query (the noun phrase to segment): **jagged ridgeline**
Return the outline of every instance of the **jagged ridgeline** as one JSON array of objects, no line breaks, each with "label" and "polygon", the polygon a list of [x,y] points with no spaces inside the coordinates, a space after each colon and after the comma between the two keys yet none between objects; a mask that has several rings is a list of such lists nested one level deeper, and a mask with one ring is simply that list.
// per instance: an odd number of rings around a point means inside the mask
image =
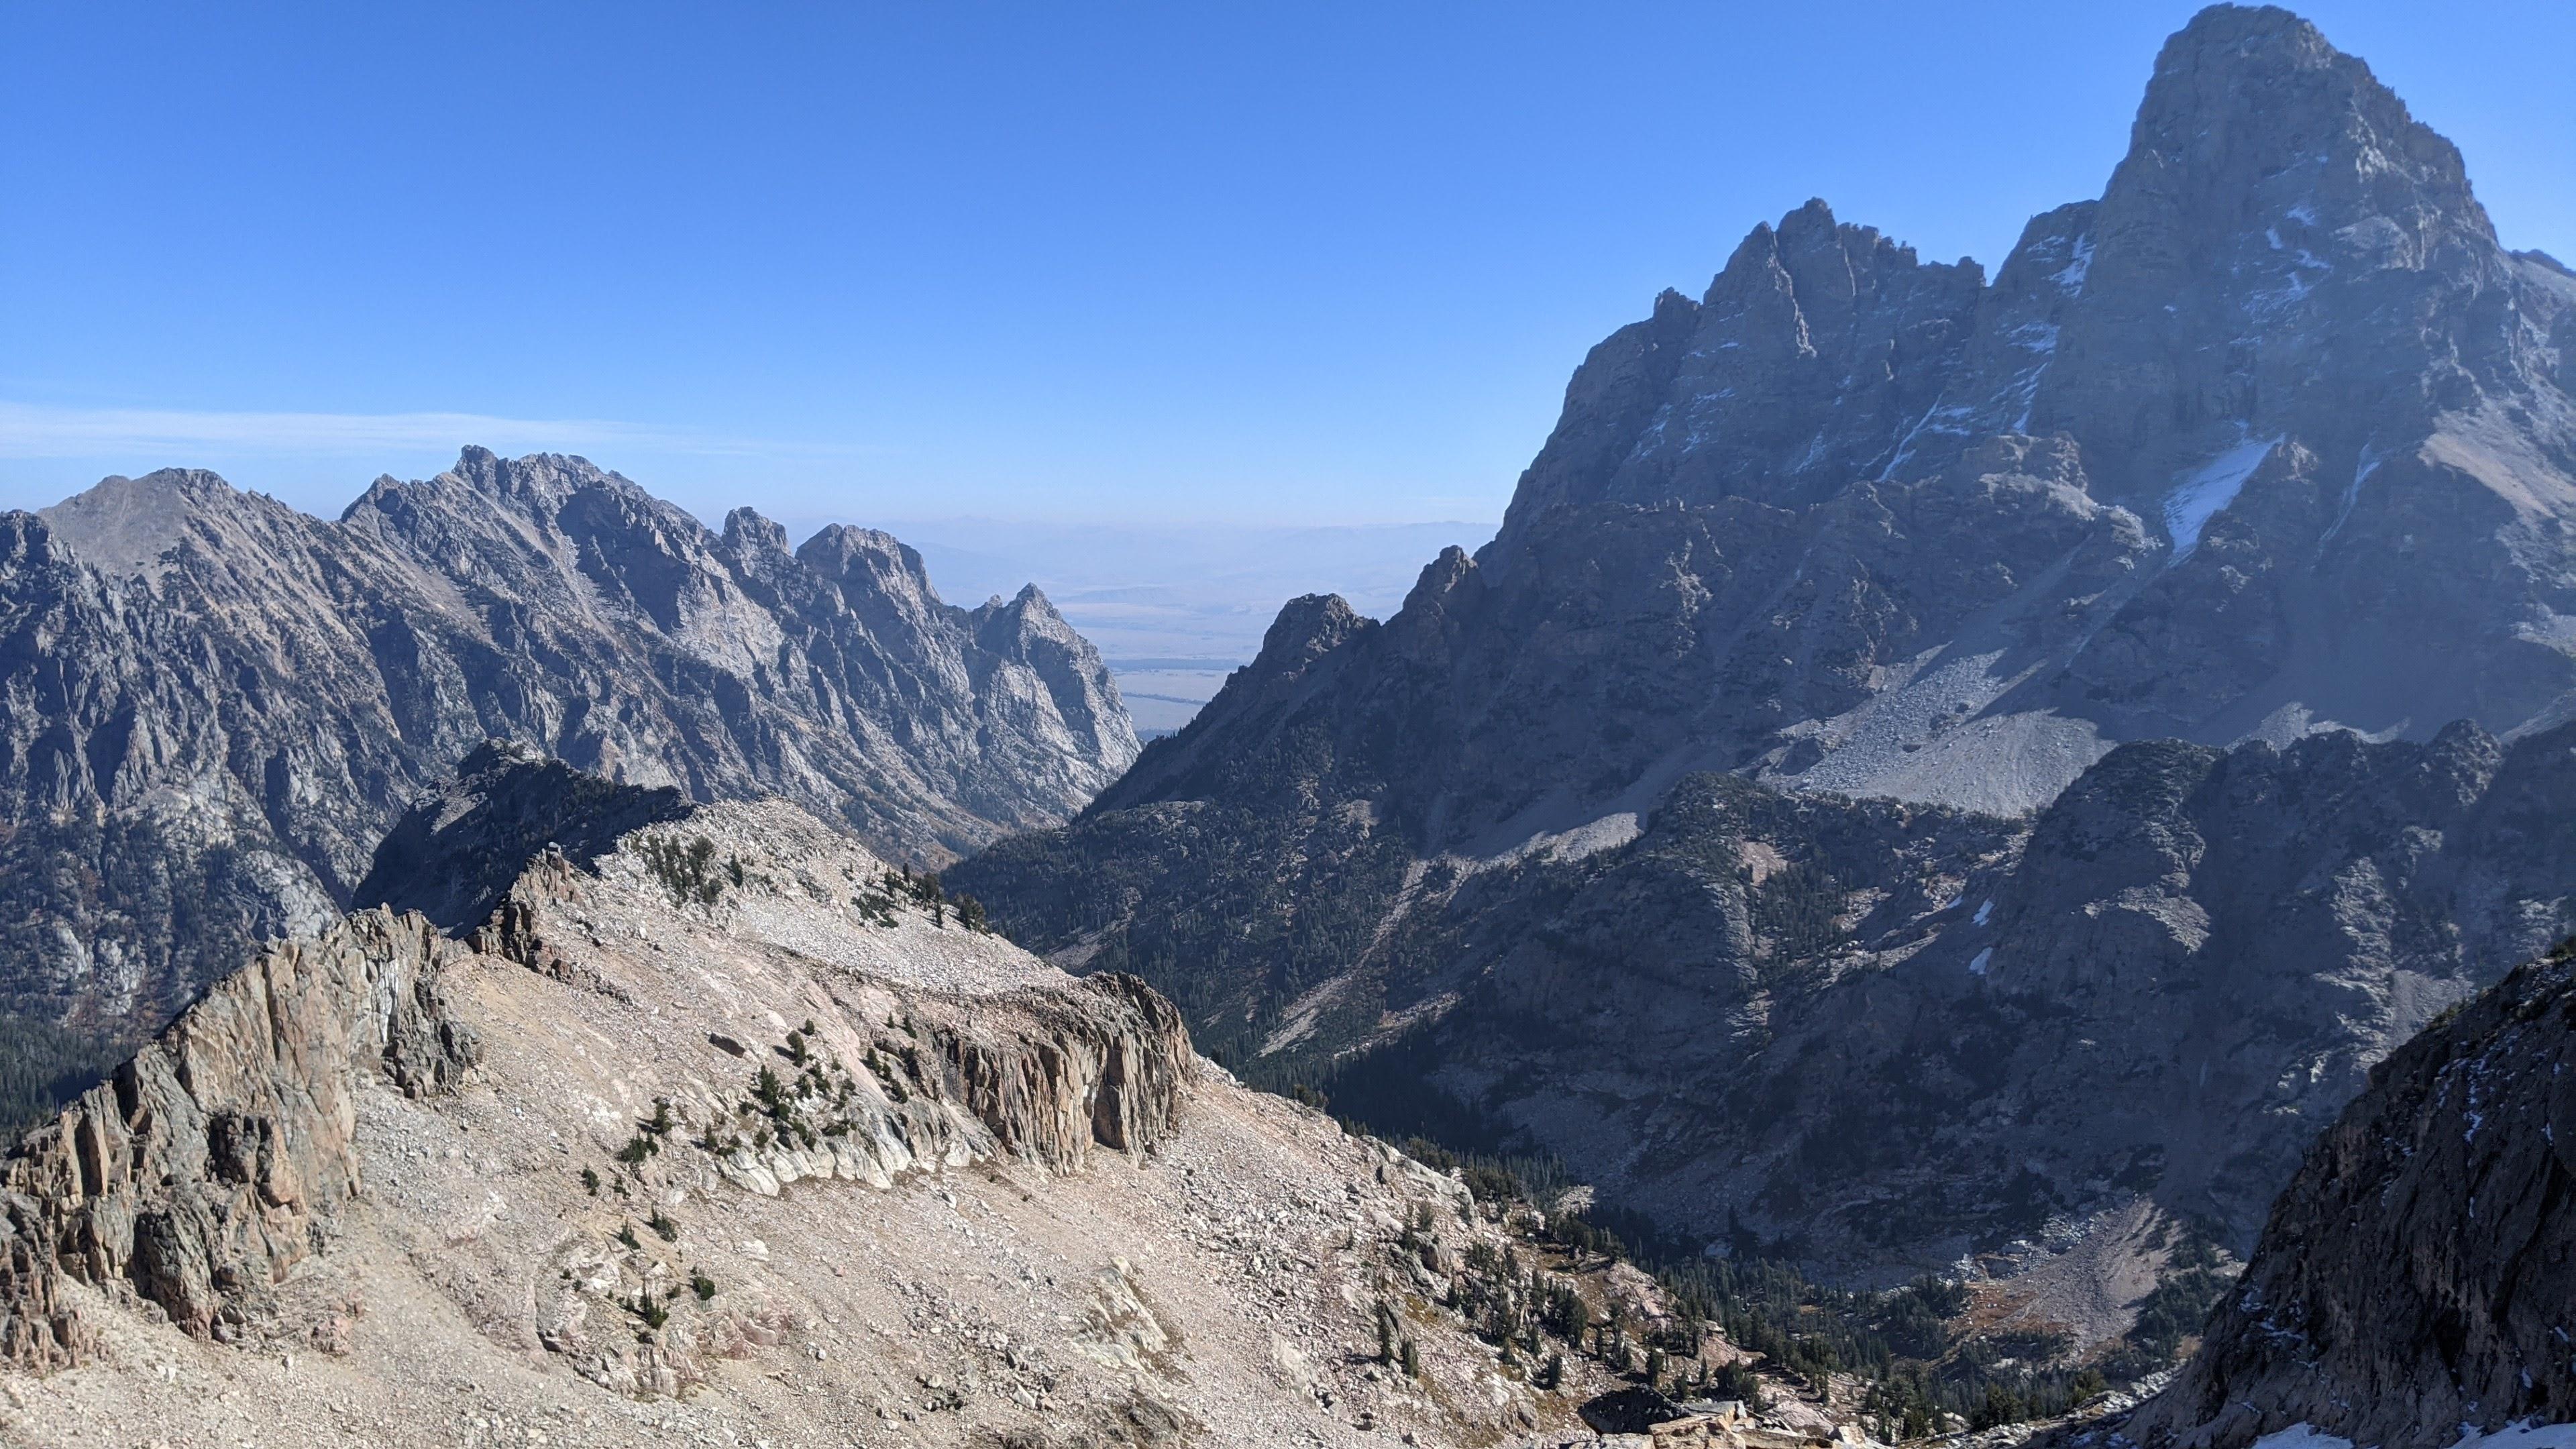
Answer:
[{"label": "jagged ridgeline", "polygon": [[1320,596],[1289,602],[1253,663],[1070,825],[1003,842],[947,873],[1018,937],[1066,965],[1138,971],[1181,1002],[1202,1045],[1254,1081],[1306,1085],[1386,1127],[1563,1156],[1577,1173],[1676,1229],[1728,1233],[1880,1282],[2142,1202],[2245,1248],[2302,1149],[2396,1042],[2564,931],[2575,866],[2563,828],[2576,635],[2576,274],[2498,241],[2456,149],[2308,23],[2280,9],[2216,6],[2167,41],[2103,195],[2035,217],[1999,268],[1934,262],[1815,203],[1751,232],[1699,296],[1669,293],[1587,356],[1494,541],[1440,557],[1383,623]]},{"label": "jagged ridgeline", "polygon": [[933,867],[1002,833],[1061,821],[1131,762],[1137,742],[1102,661],[1034,589],[969,610],[941,602],[915,553],[885,534],[835,525],[792,550],[778,524],[738,509],[719,532],[585,460],[543,454],[513,461],[470,448],[453,469],[425,482],[379,481],[335,520],[317,519],[198,471],[113,479],[41,513],[0,515],[0,1028],[0,1117],[19,1118],[141,1038],[269,937],[314,932],[351,904],[378,841],[416,794],[489,736],[517,740],[618,781],[668,789],[675,801],[781,795],[850,828],[895,859]]}]

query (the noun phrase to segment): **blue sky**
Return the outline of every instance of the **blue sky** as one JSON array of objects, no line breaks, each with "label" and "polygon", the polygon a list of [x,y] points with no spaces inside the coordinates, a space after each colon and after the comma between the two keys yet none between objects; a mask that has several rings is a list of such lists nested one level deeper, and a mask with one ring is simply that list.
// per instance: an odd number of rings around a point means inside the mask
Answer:
[{"label": "blue sky", "polygon": [[[425,476],[465,442],[583,452],[708,515],[745,500],[785,518],[1346,523],[1495,518],[1584,350],[1670,284],[1697,291],[1746,229],[1815,195],[1937,257],[1997,258],[2031,212],[2099,192],[2160,41],[2190,4],[1487,4],[171,5],[19,0],[0,10],[0,505],[43,504],[110,472],[192,462],[317,510],[335,510],[378,471]],[[2507,242],[2576,257],[2576,5],[2335,0],[2306,10],[2459,144]]]}]

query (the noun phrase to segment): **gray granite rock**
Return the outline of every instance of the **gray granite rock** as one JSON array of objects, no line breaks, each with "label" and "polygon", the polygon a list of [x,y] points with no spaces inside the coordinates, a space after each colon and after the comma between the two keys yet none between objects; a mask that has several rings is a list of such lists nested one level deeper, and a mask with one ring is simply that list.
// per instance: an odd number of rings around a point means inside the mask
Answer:
[{"label": "gray granite rock", "polygon": [[422,917],[378,910],[359,913],[312,939],[276,945],[221,982],[152,1044],[22,1142],[0,1165],[0,1360],[40,1368],[78,1361],[88,1350],[82,1322],[61,1296],[66,1280],[153,1305],[193,1334],[223,1334],[227,1313],[256,1302],[326,1241],[361,1186],[355,1141],[356,1099],[366,1074],[379,1073],[416,1095],[448,1090],[474,1065],[474,1035],[445,1014],[438,976],[452,949]]},{"label": "gray granite rock", "polygon": [[[2036,217],[1998,270],[1933,262],[1814,203],[1750,234],[1699,299],[1669,292],[1585,359],[1493,542],[1442,556],[1383,623],[1322,597],[1290,602],[1257,659],[1069,826],[1001,843],[951,872],[1021,938],[1071,965],[1138,971],[1184,1004],[1200,1042],[1254,1081],[1342,1080],[1355,1108],[1369,1061],[1422,1122],[1555,1151],[1668,1223],[1721,1233],[1730,1222],[1866,1277],[2141,1191],[2246,1243],[2304,1144],[2406,1033],[2544,943],[2562,920],[2576,862],[2527,812],[2557,797],[2575,674],[2576,278],[2498,243],[2454,149],[2306,22],[2280,9],[2215,6],[2167,42],[2105,194]],[[1788,791],[1735,796],[1703,771]]]},{"label": "gray granite rock", "polygon": [[2566,1422],[2576,1383],[2563,1315],[2575,1287],[2567,1202],[2576,1149],[2576,970],[2564,948],[2526,967],[2373,1069],[2368,1087],[2317,1143],[2274,1208],[2245,1276],[2212,1316],[2202,1347],[2171,1387],[2120,1423],[2099,1427],[2141,1445],[2239,1449],[2261,1435],[2305,1423],[2321,1435],[2396,1449],[2430,1449],[2460,1443],[2468,1431]]},{"label": "gray granite rock", "polygon": [[1132,760],[1136,740],[1104,665],[1034,589],[969,610],[941,602],[914,553],[883,533],[834,526],[791,553],[777,525],[738,509],[720,534],[589,462],[547,454],[511,461],[471,448],[453,470],[421,483],[380,479],[337,520],[320,520],[197,471],[112,480],[41,515],[0,515],[0,1008],[130,1043],[153,1030],[264,937],[318,931],[350,903],[380,838],[418,793],[488,739],[516,741],[617,780],[702,800],[779,794],[852,828],[894,857],[934,866],[1003,832],[1061,821]]}]

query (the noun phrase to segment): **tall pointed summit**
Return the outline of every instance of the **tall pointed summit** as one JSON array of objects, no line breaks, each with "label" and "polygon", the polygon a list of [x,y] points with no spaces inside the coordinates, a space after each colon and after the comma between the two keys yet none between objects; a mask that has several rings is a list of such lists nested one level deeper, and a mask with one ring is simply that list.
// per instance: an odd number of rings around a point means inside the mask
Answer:
[{"label": "tall pointed summit", "polygon": [[[2440,1000],[2488,977],[2558,905],[2546,881],[2493,886],[2504,906],[2447,936],[2410,925],[2419,857],[2380,856],[2378,842],[2471,830],[2482,762],[2576,713],[2576,277],[2499,244],[2455,150],[2313,26],[2284,10],[2214,6],[2168,40],[2103,195],[2036,216],[1998,267],[1937,263],[1815,201],[1749,232],[1698,298],[1673,289],[1585,357],[1494,541],[1438,568],[1384,625],[1312,629],[1331,606],[1301,599],[1282,615],[1296,658],[1268,654],[1069,828],[1003,844],[956,873],[1026,939],[1145,972],[1193,1010],[1199,1038],[1260,1081],[1312,1080],[1387,1048],[1529,1142],[1635,1181],[1684,1137],[1740,1174],[1666,1188],[1703,1216],[1798,1130],[1745,1105],[1774,1089],[1885,1122],[1869,1073],[1916,1074],[1894,1042],[1944,1058],[2042,979],[2008,955],[2007,924],[1965,896],[2047,828],[2096,869],[2029,886],[2056,936],[2098,930],[2114,981],[2083,986],[2106,1034],[2190,1006],[2237,1076],[2185,1080],[2182,1055],[2137,1062],[2128,1100],[2176,1104],[2142,1127],[2085,1081],[2049,1076],[2099,1044],[2034,1006],[2022,1036],[2058,1062],[1960,1064],[1956,1111],[2040,1111],[2050,1142],[2135,1136],[2240,1216],[2286,1174],[2299,1129]],[[1970,1168],[1919,1159],[1923,1134],[1885,1160],[1976,1221]],[[2247,904],[2220,880],[2175,885],[2223,854],[2246,875],[2333,900]],[[2445,870],[2483,870],[2512,852],[2468,845]],[[1579,1098],[1616,1128],[1549,1108]],[[2315,935],[2264,936],[2272,912]]]}]

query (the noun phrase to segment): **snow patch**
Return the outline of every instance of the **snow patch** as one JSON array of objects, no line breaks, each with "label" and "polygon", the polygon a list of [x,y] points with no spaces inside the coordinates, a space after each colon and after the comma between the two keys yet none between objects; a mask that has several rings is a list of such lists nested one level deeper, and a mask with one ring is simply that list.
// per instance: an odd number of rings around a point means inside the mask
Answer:
[{"label": "snow patch", "polygon": [[2193,552],[2208,521],[2231,504],[2244,484],[2281,439],[2249,439],[2223,453],[2199,469],[2185,476],[2163,503],[2163,515],[2167,530],[2174,542],[2174,561],[2178,563]]},{"label": "snow patch", "polygon": [[2094,243],[2089,235],[2076,238],[2071,248],[2072,258],[2068,265],[2053,275],[2052,280],[2069,296],[2081,294],[2094,254]]},{"label": "snow patch", "polygon": [[1874,481],[1881,482],[1890,481],[1896,470],[1912,456],[1914,440],[1927,430],[1940,434],[1967,435],[1968,429],[1958,425],[1955,420],[1971,416],[1975,410],[1965,405],[1943,405],[1937,400],[1900,441],[1896,452]]},{"label": "snow patch", "polygon": [[1994,903],[1990,897],[1983,902],[1973,916],[1972,925],[1983,927],[1990,918]]},{"label": "snow patch", "polygon": [[2018,346],[2030,352],[2046,355],[2055,352],[2060,331],[2059,325],[2043,321],[2032,321],[2015,328],[2008,336]]},{"label": "snow patch", "polygon": [[[2293,253],[2291,270],[2278,287],[2256,293],[2251,300],[2253,312],[2261,316],[2271,316],[2301,301],[2315,290],[2316,284],[2335,269],[2331,264],[2304,247],[2288,248]],[[2274,245],[2276,250],[2285,249],[2276,238]]]},{"label": "snow patch", "polygon": [[2385,459],[2385,452],[2374,443],[2366,445],[2361,452],[2354,476],[2345,491],[2336,518],[2320,538],[2320,548],[2334,538],[2351,515],[2363,485]]},{"label": "snow patch", "polygon": [[2308,1423],[2302,1422],[2283,1430],[2258,1438],[2251,1449],[2353,1449],[2352,1441],[2321,1432]]},{"label": "snow patch", "polygon": [[2576,1424],[2542,1424],[2533,1419],[2512,1423],[2492,1433],[2481,1433],[2472,1426],[2463,1424],[2461,1437],[2452,1449],[2576,1449]]},{"label": "snow patch", "polygon": [[1980,950],[1970,962],[1968,968],[1971,975],[1982,977],[1987,975],[1994,950],[1991,946]]},{"label": "snow patch", "polygon": [[[2543,1424],[2534,1419],[2513,1422],[2490,1434],[2479,1431],[2474,1425],[2461,1424],[2461,1436],[2450,1449],[2576,1449],[2576,1423]],[[2256,1439],[2251,1449],[2354,1449],[2350,1440],[2320,1431],[2307,1422]]]}]

